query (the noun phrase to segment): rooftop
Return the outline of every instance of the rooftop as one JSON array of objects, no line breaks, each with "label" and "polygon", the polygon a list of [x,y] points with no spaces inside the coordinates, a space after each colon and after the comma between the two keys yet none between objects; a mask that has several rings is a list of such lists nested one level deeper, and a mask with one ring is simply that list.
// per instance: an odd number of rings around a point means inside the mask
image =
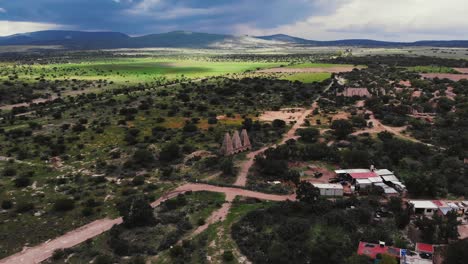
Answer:
[{"label": "rooftop", "polygon": [[372,172],[353,172],[348,174],[354,179],[366,179],[375,177],[379,177],[378,176],[376,173]]},{"label": "rooftop", "polygon": [[433,250],[433,245],[429,244],[421,243],[416,243],[416,251],[421,252],[426,252],[433,253],[434,249]]},{"label": "rooftop", "polygon": [[359,173],[372,172],[368,169],[342,169],[338,170],[335,170],[335,173],[339,174],[350,173]]},{"label": "rooftop", "polygon": [[415,208],[435,209],[438,209],[438,206],[431,201],[419,201],[411,200],[410,202],[414,207]]},{"label": "rooftop", "polygon": [[343,189],[343,186],[340,184],[333,184],[317,183],[313,183],[313,187],[314,186],[320,189]]},{"label": "rooftop", "polygon": [[375,171],[379,176],[389,175],[393,175],[395,174],[387,169],[380,169]]}]

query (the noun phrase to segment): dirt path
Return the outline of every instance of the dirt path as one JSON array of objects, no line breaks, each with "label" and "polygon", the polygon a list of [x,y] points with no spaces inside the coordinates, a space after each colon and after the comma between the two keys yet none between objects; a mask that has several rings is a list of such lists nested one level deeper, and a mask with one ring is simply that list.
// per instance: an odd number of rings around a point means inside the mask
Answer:
[{"label": "dirt path", "polygon": [[369,120],[373,125],[373,127],[358,131],[353,133],[353,135],[358,135],[364,133],[379,133],[385,131],[389,132],[399,137],[413,142],[422,143],[422,142],[416,139],[402,133],[407,128],[406,126],[400,127],[393,127],[387,126],[381,123],[381,121],[375,118],[374,114],[371,111],[371,114]]},{"label": "dirt path", "polygon": [[213,212],[211,216],[207,219],[204,225],[198,227],[189,237],[193,237],[203,232],[204,231],[212,224],[219,221],[224,221],[226,218],[232,205],[232,203],[233,199],[234,201],[235,195],[230,194],[226,194],[226,201],[222,206],[221,208]]},{"label": "dirt path", "polygon": [[[247,160],[242,163],[236,182],[233,184],[236,186],[245,186],[247,182],[247,178],[249,170],[253,166],[255,157],[260,154],[267,150],[268,148],[272,147],[276,147],[276,144],[271,146],[267,146],[259,150],[247,154]],[[311,108],[303,110],[302,113],[293,126],[283,137],[279,145],[285,144],[288,140],[292,139],[296,139],[299,137],[295,135],[298,129],[302,127],[302,125],[307,117],[312,114],[314,110],[318,107],[318,102],[322,96],[319,95],[314,101]],[[323,91],[322,93],[326,93],[333,85],[334,81],[332,81]]]},{"label": "dirt path", "polygon": [[[113,225],[122,223],[122,217],[115,219],[103,219],[95,221],[65,234],[59,237],[30,248],[26,248],[22,251],[9,257],[0,260],[0,264],[24,264],[39,263],[51,257],[55,250],[65,248],[69,248],[77,245],[102,233],[111,229]],[[237,196],[243,196],[265,200],[278,201],[295,200],[295,195],[279,195],[267,194],[238,188],[228,187],[221,187],[204,184],[185,184],[166,194],[150,205],[156,207],[164,201],[172,198],[182,193],[190,191],[206,191],[224,193],[228,202],[210,216],[205,225],[198,228],[194,231],[200,233],[206,229],[210,224],[225,218],[231,205],[231,201]]]}]

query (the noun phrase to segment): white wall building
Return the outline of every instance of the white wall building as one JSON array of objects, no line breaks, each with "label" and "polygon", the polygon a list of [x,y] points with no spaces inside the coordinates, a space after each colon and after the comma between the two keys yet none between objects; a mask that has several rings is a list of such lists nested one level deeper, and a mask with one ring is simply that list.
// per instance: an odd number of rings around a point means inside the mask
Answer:
[{"label": "white wall building", "polygon": [[438,208],[438,206],[434,203],[431,201],[417,201],[413,200],[408,202],[412,205],[414,205],[413,206],[415,213],[416,214],[428,216],[432,216],[437,212]]},{"label": "white wall building", "polygon": [[344,195],[343,186],[340,184],[323,184],[313,183],[313,185],[319,189],[322,196],[333,196],[335,197]]}]

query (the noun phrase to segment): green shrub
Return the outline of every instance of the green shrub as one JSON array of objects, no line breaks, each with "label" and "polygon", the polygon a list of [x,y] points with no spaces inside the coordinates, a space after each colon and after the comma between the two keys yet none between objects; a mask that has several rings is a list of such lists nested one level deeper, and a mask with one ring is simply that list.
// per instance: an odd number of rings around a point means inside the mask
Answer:
[{"label": "green shrub", "polygon": [[73,209],[74,209],[75,205],[73,200],[67,198],[64,198],[56,200],[53,206],[53,210],[58,212],[69,211]]},{"label": "green shrub", "polygon": [[30,185],[31,183],[30,179],[25,177],[17,177],[19,178],[15,178],[14,181],[15,187],[20,188],[26,187]]},{"label": "green shrub", "polygon": [[12,208],[13,206],[13,202],[10,200],[3,200],[1,204],[1,208],[7,210]]},{"label": "green shrub", "polygon": [[4,169],[3,172],[3,176],[8,176],[6,177],[15,176],[17,173],[16,169],[11,167],[8,167]]},{"label": "green shrub", "polygon": [[34,204],[25,202],[19,202],[16,207],[16,211],[19,213],[24,213],[33,210],[35,208]]},{"label": "green shrub", "polygon": [[224,251],[223,256],[223,260],[227,262],[233,261],[234,260],[234,256],[232,252],[233,251]]}]

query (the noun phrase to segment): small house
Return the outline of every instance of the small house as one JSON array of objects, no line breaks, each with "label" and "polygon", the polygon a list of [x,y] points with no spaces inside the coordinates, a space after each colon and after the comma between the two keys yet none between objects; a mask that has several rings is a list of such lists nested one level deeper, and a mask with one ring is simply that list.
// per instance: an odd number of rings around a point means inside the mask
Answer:
[{"label": "small house", "polygon": [[431,217],[432,216],[438,211],[439,207],[431,201],[420,201],[412,200],[408,202],[413,206],[414,212],[417,215],[422,215]]}]

